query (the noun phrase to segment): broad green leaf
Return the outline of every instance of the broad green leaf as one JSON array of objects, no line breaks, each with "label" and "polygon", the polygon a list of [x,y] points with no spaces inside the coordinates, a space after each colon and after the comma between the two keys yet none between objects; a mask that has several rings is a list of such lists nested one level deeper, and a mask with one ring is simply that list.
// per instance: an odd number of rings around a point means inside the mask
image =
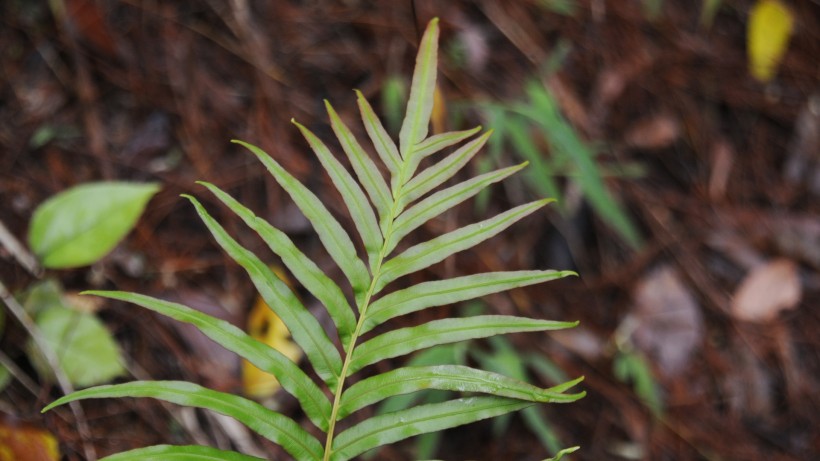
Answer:
[{"label": "broad green leaf", "polygon": [[161,445],[135,449],[119,453],[100,459],[100,461],[211,461],[262,461],[262,458],[253,457],[232,451],[222,450],[210,447],[193,445],[185,446]]},{"label": "broad green leaf", "polygon": [[198,200],[191,196],[182,195],[191,201],[199,215],[219,244],[236,262],[246,270],[259,294],[284,322],[296,343],[302,348],[317,373],[331,388],[335,386],[342,366],[341,357],[324,330],[313,315],[308,311],[285,283],[281,280],[254,254],[240,245],[227,233],[222,226],[211,217]]},{"label": "broad green leaf", "polygon": [[363,242],[370,261],[371,267],[374,265],[383,242],[381,232],[375,215],[364,193],[354,179],[344,167],[330,152],[323,142],[301,124],[292,121],[299,129],[321,162],[344,201],[348,209]]},{"label": "broad green leaf", "polygon": [[416,60],[415,66],[405,118],[403,121],[399,136],[400,153],[405,160],[410,157],[412,148],[426,138],[429,128],[430,117],[432,112],[436,80],[439,30],[438,25],[438,18],[433,18],[429,23],[422,38]]},{"label": "broad green leaf", "polygon": [[442,184],[457,173],[483,146],[492,133],[492,129],[479,137],[460,148],[434,165],[426,169],[404,185],[401,189],[400,195],[397,199],[399,209],[403,209],[407,205]]},{"label": "broad green leaf", "polygon": [[454,206],[472,197],[491,184],[500,181],[523,168],[526,163],[487,173],[473,178],[437,192],[431,195],[402,213],[395,221],[389,239],[385,245],[384,253],[389,254],[401,239],[420,226],[431,219],[440,215]]},{"label": "broad green leaf", "polygon": [[242,141],[234,140],[233,142],[244,146],[257,156],[277,181],[288,193],[302,212],[312,224],[319,237],[329,254],[349,280],[358,300],[363,295],[371,283],[367,269],[356,253],[355,247],[347,234],[342,227],[317,197],[311,191],[292,176],[267,154],[257,147]]},{"label": "broad green leaf", "polygon": [[28,235],[29,246],[43,265],[49,268],[70,268],[92,264],[107,254],[134,226],[151,197],[159,190],[159,185],[153,183],[145,184],[122,182],[99,182],[79,185],[55,195],[40,205],[33,214]]},{"label": "broad green leaf", "polygon": [[790,9],[782,2],[778,0],[758,0],[750,12],[747,36],[747,49],[749,61],[749,70],[753,77],[759,81],[765,83],[771,81],[776,73],[777,68],[788,47],[788,43],[793,30],[794,16]]},{"label": "broad green leaf", "polygon": [[338,418],[340,419],[367,406],[392,396],[430,389],[446,390],[450,391],[483,393],[535,402],[550,403],[564,403],[571,402],[583,397],[584,393],[568,395],[537,387],[518,379],[514,379],[500,374],[459,365],[444,365],[425,367],[407,367],[394,370],[368,378],[351,386],[342,396]]},{"label": "broad green leaf", "polygon": [[281,258],[283,263],[303,286],[325,306],[337,329],[342,344],[347,346],[349,337],[356,325],[356,320],[352,310],[347,302],[344,294],[335,282],[322,272],[317,265],[299,250],[287,235],[274,227],[265,220],[258,217],[250,210],[213,184],[205,182],[197,182],[209,189],[214,195],[235,213],[251,228],[256,231],[274,253]]},{"label": "broad green leaf", "polygon": [[451,318],[433,321],[417,326],[398,329],[382,334],[363,343],[355,349],[347,372],[348,376],[364,367],[382,360],[407,354],[422,349],[436,345],[517,332],[530,332],[562,329],[574,327],[578,322],[561,322],[500,315],[483,315],[464,318]]},{"label": "broad green leaf", "polygon": [[430,137],[421,142],[413,148],[413,155],[407,159],[406,163],[401,172],[402,178],[401,184],[403,184],[410,180],[415,172],[420,162],[425,158],[453,145],[457,144],[473,135],[481,130],[481,125],[472,129],[463,131],[441,133]]},{"label": "broad green leaf", "polygon": [[363,123],[374,147],[379,156],[393,176],[395,177],[399,171],[402,160],[395,144],[374,112],[370,104],[359,90],[355,90],[357,97],[357,101]]},{"label": "broad green leaf", "polygon": [[277,350],[254,339],[239,328],[225,321],[208,315],[181,304],[166,301],[139,294],[115,291],[87,291],[82,294],[98,296],[128,302],[194,326],[209,338],[228,350],[234,352],[260,369],[276,376],[283,388],[297,399],[305,413],[318,428],[327,430],[330,411],[330,403],[325,395],[313,381],[294,363]]},{"label": "broad green leaf", "polygon": [[[355,137],[338,115],[329,102],[325,101],[327,111],[330,117],[332,128],[349,159],[351,164],[358,178],[377,210],[382,221],[391,218],[392,194],[377,166],[360,145]],[[379,246],[382,240],[379,239]]]},{"label": "broad green leaf", "polygon": [[297,460],[314,461],[322,457],[323,449],[320,443],[293,420],[281,414],[268,409],[257,403],[235,395],[211,390],[192,383],[180,381],[139,381],[121,384],[100,386],[75,392],[59,399],[44,408],[43,412],[70,402],[84,399],[101,398],[145,397],[157,399],[185,406],[208,409],[233,418],[244,424],[258,434],[280,445]]},{"label": "broad green leaf", "polygon": [[361,334],[393,318],[427,308],[460,302],[490,294],[557,279],[577,274],[571,271],[556,271],[552,270],[538,271],[518,271],[483,273],[421,283],[389,294],[371,304],[361,328]]},{"label": "broad green leaf", "polygon": [[421,434],[450,428],[497,416],[522,409],[532,404],[532,402],[493,396],[477,396],[452,400],[442,403],[418,406],[410,409],[370,418],[339,434],[333,444],[332,461],[346,461],[370,449]]},{"label": "broad green leaf", "polygon": [[[35,321],[41,332],[43,337],[58,359],[59,363],[69,380],[74,386],[83,387],[106,383],[125,373],[124,362],[116,342],[111,334],[100,320],[94,314],[77,311],[63,304],[47,306],[36,316]],[[33,364],[41,376],[52,380],[53,371],[31,338],[26,347]]]},{"label": "broad green leaf", "polygon": [[553,199],[544,199],[516,207],[486,220],[466,226],[412,247],[385,263],[376,284],[377,292],[388,283],[402,276],[430,266],[457,252],[470,248],[496,235],[517,221],[549,203]]}]

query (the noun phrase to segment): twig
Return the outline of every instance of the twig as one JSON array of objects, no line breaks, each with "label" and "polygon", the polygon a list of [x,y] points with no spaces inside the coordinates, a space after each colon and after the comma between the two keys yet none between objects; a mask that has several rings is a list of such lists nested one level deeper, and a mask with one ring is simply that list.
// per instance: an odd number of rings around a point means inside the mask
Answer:
[{"label": "twig", "polygon": [[17,261],[31,274],[35,277],[40,278],[43,272],[42,268],[36,259],[5,226],[0,220],[0,245],[6,248]]},{"label": "twig", "polygon": [[[54,373],[57,382],[65,396],[75,391],[73,386],[61,366],[56,355],[38,327],[22,306],[14,298],[4,284],[0,280],[0,297],[12,314],[24,328],[33,340],[35,345],[43,355],[47,363]],[[82,439],[85,458],[90,461],[97,461],[96,451],[90,441],[91,433],[81,405],[77,401],[69,403],[74,416],[78,431]]]}]

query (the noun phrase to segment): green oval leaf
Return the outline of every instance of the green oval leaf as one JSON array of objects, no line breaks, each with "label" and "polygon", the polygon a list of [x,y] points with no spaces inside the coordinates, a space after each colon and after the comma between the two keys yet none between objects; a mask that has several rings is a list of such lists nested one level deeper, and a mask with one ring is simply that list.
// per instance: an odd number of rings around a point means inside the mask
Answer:
[{"label": "green oval leaf", "polygon": [[314,461],[322,457],[323,449],[320,443],[293,420],[252,401],[235,395],[216,391],[189,382],[177,381],[139,381],[129,383],[99,386],[75,392],[61,398],[44,408],[43,412],[70,402],[84,399],[99,398],[145,397],[158,399],[185,406],[208,409],[234,418],[265,438],[279,444],[297,460]]},{"label": "green oval leaf", "polygon": [[105,457],[98,461],[207,461],[211,460],[216,461],[262,461],[262,458],[253,457],[232,451],[221,450],[210,447],[193,445],[187,446],[158,445],[148,447],[135,449]]},{"label": "green oval leaf", "polygon": [[[123,361],[118,347],[111,334],[99,319],[93,314],[81,312],[61,305],[53,305],[42,310],[37,316],[35,322],[41,331],[42,335],[58,358],[59,362],[70,382],[77,387],[85,387],[108,382],[124,373]],[[33,340],[29,340],[27,349],[35,367],[42,376],[51,377],[54,373],[35,346]]]},{"label": "green oval leaf", "polygon": [[142,184],[123,182],[99,182],[83,184],[64,191],[48,199],[35,210],[28,233],[29,246],[44,266],[50,268],[68,268],[89,265],[99,260],[115,247],[120,240],[132,229],[150,199],[160,188],[158,184]]}]

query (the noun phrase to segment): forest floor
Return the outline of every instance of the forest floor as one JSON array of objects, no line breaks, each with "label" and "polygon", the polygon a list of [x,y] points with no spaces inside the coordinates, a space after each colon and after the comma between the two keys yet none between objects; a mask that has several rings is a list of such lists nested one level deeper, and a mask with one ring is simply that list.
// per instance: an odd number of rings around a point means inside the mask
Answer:
[{"label": "forest floor", "polygon": [[[346,120],[356,120],[354,88],[360,89],[389,121],[402,112],[390,103],[410,74],[420,31],[432,16],[441,17],[440,85],[443,129],[494,128],[499,139],[464,175],[528,159],[508,127],[516,108],[533,109],[532,89],[546,90],[558,104],[557,126],[518,122],[546,167],[495,187],[479,206],[467,205],[422,229],[421,235],[435,234],[544,195],[545,188],[558,188],[560,204],[486,243],[418,275],[426,279],[500,269],[572,269],[581,276],[485,299],[483,311],[581,322],[578,328],[546,335],[520,334],[508,338],[520,357],[537,355],[567,377],[585,376],[586,398],[570,405],[544,405],[542,418],[563,446],[582,445],[572,460],[806,460],[820,457],[820,334],[820,191],[820,4],[809,0],[786,1],[795,21],[790,42],[773,78],[765,84],[750,76],[746,42],[753,0],[727,2],[563,0],[416,2],[334,1],[290,2],[205,1],[175,2],[64,0],[38,3],[15,0],[0,3],[0,223],[23,242],[35,207],[59,191],[84,182],[116,179],[159,182],[162,187],[129,237],[102,261],[90,267],[47,272],[71,293],[90,288],[123,289],[175,300],[243,324],[256,295],[242,269],[221,253],[182,193],[197,195],[226,229],[275,265],[273,255],[233,215],[194,183],[211,181],[288,233],[324,267],[333,267],[304,219],[258,163],[229,140],[237,138],[259,145],[339,211],[343,206],[290,119],[295,118],[328,141],[332,138],[322,100],[327,97]],[[201,443],[265,452],[279,460],[282,452],[263,440],[245,439],[226,421],[148,400],[95,400],[82,403],[89,433],[82,435],[70,410],[40,414],[42,407],[60,395],[60,389],[37,376],[25,353],[26,331],[7,315],[0,348],[32,385],[13,379],[0,395],[4,422],[45,429],[58,437],[65,460],[85,459],[91,445],[98,456],[156,443]],[[126,304],[107,302],[98,311],[137,377],[190,380],[220,390],[241,392],[238,360],[172,323]],[[524,419],[516,415],[505,428],[483,422],[445,431],[435,456],[442,459],[540,460],[552,454]],[[0,247],[0,281],[16,294],[38,280]],[[378,451],[374,460],[413,460],[417,444],[413,439]],[[603,198],[594,195],[582,164],[590,160],[607,187]],[[561,138],[566,134],[583,149],[560,160]],[[267,400],[293,415],[297,406],[280,393]],[[532,382],[547,386],[551,377],[532,369]],[[420,313],[404,321],[415,324],[434,314]],[[704,16],[700,6],[715,3],[718,9]]]}]

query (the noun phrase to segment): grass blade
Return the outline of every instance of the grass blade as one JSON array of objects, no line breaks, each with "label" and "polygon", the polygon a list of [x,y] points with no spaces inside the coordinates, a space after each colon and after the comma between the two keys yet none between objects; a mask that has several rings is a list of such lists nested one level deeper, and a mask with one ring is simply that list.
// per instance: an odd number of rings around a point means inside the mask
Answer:
[{"label": "grass blade", "polygon": [[483,146],[492,133],[492,129],[478,138],[465,145],[434,165],[426,169],[411,180],[407,182],[401,190],[400,196],[396,198],[400,210],[413,201],[442,184],[458,172]]},{"label": "grass blade", "polygon": [[301,132],[321,162],[344,201],[360,235],[372,267],[378,255],[383,243],[381,232],[374,213],[364,193],[351,175],[331,153],[324,143],[320,140],[309,130],[298,122],[292,121]]},{"label": "grass blade", "polygon": [[402,213],[394,223],[392,232],[386,245],[385,254],[389,254],[394,249],[398,242],[408,234],[429,220],[444,213],[445,211],[475,195],[488,186],[502,180],[523,168],[527,163],[518,165],[490,172],[473,178],[437,192],[431,195]]},{"label": "grass blade", "polygon": [[363,149],[354,136],[338,115],[329,102],[325,101],[327,111],[330,117],[332,128],[347,155],[356,174],[378,212],[381,220],[384,221],[390,218],[392,202],[391,192],[374,162]]},{"label": "grass blade", "polygon": [[490,294],[557,279],[577,274],[571,271],[561,271],[547,270],[545,271],[516,271],[483,273],[458,277],[449,279],[425,282],[391,293],[376,301],[369,308],[361,329],[361,333],[369,331],[373,328],[393,318],[431,307],[456,303]]},{"label": "grass blade", "polygon": [[506,128],[512,146],[520,155],[531,163],[532,169],[526,173],[529,179],[529,183],[541,194],[560,200],[562,196],[555,178],[556,174],[547,164],[544,153],[540,152],[533,139],[532,135],[527,132],[527,127],[520,115],[515,117],[509,117],[509,121]]},{"label": "grass blade", "polygon": [[222,248],[247,272],[260,295],[288,327],[294,340],[303,350],[319,376],[332,388],[337,382],[342,365],[341,358],[337,350],[317,320],[302,304],[289,288],[252,252],[239,245],[233,238],[229,236],[222,226],[211,217],[200,203],[192,196],[182,195],[191,201],[201,218]]},{"label": "grass blade", "polygon": [[333,445],[332,461],[346,461],[370,449],[421,434],[438,431],[497,416],[522,409],[533,404],[530,402],[495,396],[478,396],[452,400],[442,403],[417,406],[406,410],[370,418],[339,434]]},{"label": "grass blade", "polygon": [[293,420],[252,401],[232,394],[214,391],[195,384],[181,381],[139,381],[129,383],[99,386],[78,391],[59,399],[45,407],[43,413],[57,406],[82,399],[99,398],[148,397],[190,407],[205,408],[234,418],[262,436],[280,445],[297,460],[312,461],[321,458],[323,449],[320,443]]},{"label": "grass blade", "polygon": [[276,376],[282,387],[299,401],[303,410],[315,425],[325,431],[328,426],[328,415],[330,411],[330,403],[322,391],[297,365],[274,348],[256,340],[237,327],[225,321],[208,315],[181,304],[170,302],[139,294],[115,291],[85,291],[84,294],[119,300],[134,304],[182,322],[193,325],[208,337],[223,347],[246,359],[258,368]]},{"label": "grass blade", "polygon": [[376,292],[388,283],[402,276],[430,266],[457,252],[470,248],[496,235],[517,221],[554,200],[550,199],[544,199],[516,207],[486,220],[466,226],[412,247],[385,263],[376,284]]},{"label": "grass blade", "polygon": [[342,344],[347,346],[349,337],[356,325],[356,320],[352,310],[348,304],[342,291],[334,281],[324,274],[318,266],[296,247],[287,235],[274,227],[265,220],[258,217],[250,210],[213,184],[201,181],[197,183],[206,187],[223,203],[235,213],[251,228],[256,231],[274,253],[279,256],[284,264],[298,281],[318,300],[325,306],[337,329]]},{"label": "grass blade", "polygon": [[398,149],[375,113],[367,100],[359,90],[355,90],[357,97],[357,101],[360,111],[363,123],[372,143],[381,159],[391,173],[391,176],[396,176],[399,171],[402,160],[399,154]]},{"label": "grass blade", "polygon": [[459,365],[444,365],[438,366],[400,368],[365,379],[351,386],[342,396],[339,414],[340,419],[362,408],[392,396],[430,389],[464,392],[477,392],[535,402],[550,403],[567,403],[577,400],[586,394],[582,392],[577,394],[564,394],[547,389],[542,389],[520,380],[511,378],[500,374]]},{"label": "grass blade", "polygon": [[232,451],[221,450],[206,446],[189,445],[189,446],[158,445],[148,447],[135,449],[118,453],[101,459],[98,461],[138,461],[153,460],[176,461],[264,461],[260,458],[246,455]]},{"label": "grass blade", "polygon": [[574,327],[579,322],[562,322],[501,315],[482,315],[465,318],[452,318],[431,321],[422,325],[394,330],[375,337],[365,342],[354,351],[348,370],[349,375],[369,365],[385,359],[392,358],[437,345],[516,332],[530,332],[562,329]]},{"label": "grass blade", "polygon": [[439,35],[438,18],[434,18],[430,21],[422,38],[416,60],[405,118],[400,129],[399,140],[400,153],[406,160],[409,156],[411,148],[426,138],[428,132],[430,117],[432,112],[437,70],[438,40]]},{"label": "grass blade", "polygon": [[603,181],[599,170],[595,162],[592,150],[581,140],[576,132],[560,113],[557,105],[553,98],[539,82],[532,82],[527,87],[527,93],[535,108],[527,114],[543,128],[553,152],[562,163],[575,165],[578,173],[576,177],[583,192],[592,206],[611,227],[617,231],[632,248],[641,247],[641,238],[636,228],[620,205],[612,198]]},{"label": "grass blade", "polygon": [[369,286],[370,278],[367,269],[356,253],[355,247],[347,234],[342,227],[317,197],[306,187],[297,180],[266,153],[257,147],[242,141],[234,140],[233,142],[244,146],[257,156],[270,172],[274,178],[288,193],[313,226],[326,249],[338,266],[349,280],[357,298],[361,297]]}]

